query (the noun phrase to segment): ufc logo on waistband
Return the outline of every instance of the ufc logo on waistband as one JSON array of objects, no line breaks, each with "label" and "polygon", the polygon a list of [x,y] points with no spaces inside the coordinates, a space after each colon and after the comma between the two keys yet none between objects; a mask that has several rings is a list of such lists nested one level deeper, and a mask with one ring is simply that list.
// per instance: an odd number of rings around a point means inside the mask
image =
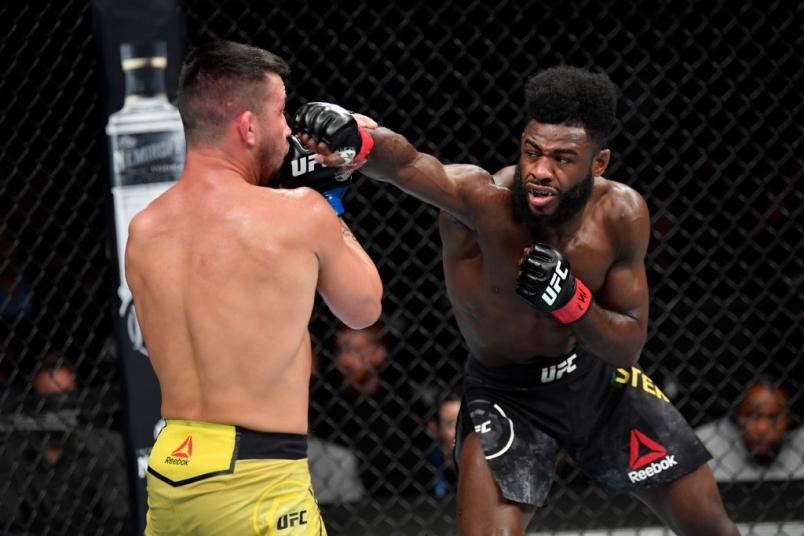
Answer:
[{"label": "ufc logo on waistband", "polygon": [[315,161],[315,155],[310,155],[303,158],[296,159],[291,161],[291,168],[292,176],[295,177],[313,170],[316,164]]},{"label": "ufc logo on waistband", "polygon": [[562,272],[561,262],[559,260],[553,274],[549,285],[541,296],[542,300],[549,305],[553,304],[557,296],[561,291],[563,281],[567,279],[568,271],[565,267]]},{"label": "ufc logo on waistband", "polygon": [[294,512],[281,516],[278,520],[277,525],[277,530],[282,530],[297,525],[304,525],[308,523],[307,516],[307,510],[300,511]]},{"label": "ufc logo on waistband", "polygon": [[557,365],[553,365],[549,367],[542,368],[541,375],[541,383],[548,383],[560,379],[563,375],[571,373],[577,369],[577,366],[574,362],[578,354],[574,354]]}]

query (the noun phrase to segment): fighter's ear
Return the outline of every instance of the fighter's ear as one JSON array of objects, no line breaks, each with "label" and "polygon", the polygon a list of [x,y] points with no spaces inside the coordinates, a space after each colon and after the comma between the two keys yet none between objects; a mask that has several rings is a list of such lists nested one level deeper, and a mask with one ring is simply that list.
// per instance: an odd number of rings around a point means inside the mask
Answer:
[{"label": "fighter's ear", "polygon": [[593,158],[592,165],[592,172],[593,176],[602,176],[609,163],[611,155],[610,149],[604,148],[599,151]]},{"label": "fighter's ear", "polygon": [[255,131],[255,124],[256,118],[252,111],[247,110],[240,113],[234,120],[235,127],[242,142],[243,143],[250,148],[253,148],[257,143]]}]

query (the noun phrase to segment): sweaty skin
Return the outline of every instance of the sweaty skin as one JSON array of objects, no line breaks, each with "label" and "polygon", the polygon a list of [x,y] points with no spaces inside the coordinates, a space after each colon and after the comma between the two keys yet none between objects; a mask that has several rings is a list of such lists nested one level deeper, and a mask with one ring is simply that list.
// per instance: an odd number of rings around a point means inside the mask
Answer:
[{"label": "sweaty skin", "polygon": [[323,197],[311,189],[275,190],[257,186],[278,169],[287,150],[286,137],[290,132],[284,117],[285,90],[280,78],[274,73],[266,76],[271,96],[261,115],[244,112],[232,121],[224,139],[214,145],[189,146],[185,170],[179,181],[131,221],[126,256],[126,274],[151,360],[161,386],[163,417],[240,425],[254,430],[306,434],[311,353],[308,325],[317,289],[333,312],[347,324],[358,329],[374,323],[380,314],[381,283],[375,266]]},{"label": "sweaty skin", "polygon": [[[456,320],[473,357],[489,366],[531,362],[566,354],[579,344],[597,357],[619,368],[635,365],[646,339],[649,297],[644,261],[650,233],[649,213],[644,199],[629,186],[603,178],[611,153],[597,146],[580,126],[542,124],[531,119],[522,135],[519,167],[527,196],[527,213],[537,219],[555,215],[563,197],[591,175],[593,183],[588,203],[573,217],[558,226],[525,224],[515,212],[514,165],[494,174],[472,165],[444,165],[432,156],[420,153],[402,136],[381,127],[371,131],[375,146],[361,171],[369,177],[394,184],[406,192],[441,209],[439,220],[446,285]],[[490,534],[523,534],[536,508],[506,500],[494,479],[476,433],[467,434],[461,450],[457,499],[458,533],[464,536],[484,536]],[[561,251],[570,263],[572,273],[584,282],[595,297],[585,317],[570,325],[563,325],[551,316],[534,310],[514,290],[522,256],[535,239]],[[734,535],[739,533],[725,512],[711,471],[706,464],[670,484],[633,493],[680,535]],[[303,135],[306,145],[320,154],[327,165],[337,165],[338,159],[325,144]]]},{"label": "sweaty skin", "polygon": [[[644,263],[649,237],[649,214],[643,198],[630,187],[601,177],[610,157],[607,150],[599,151],[586,137],[582,128],[562,125],[546,125],[531,120],[523,134],[520,167],[525,184],[538,184],[556,194],[546,206],[529,206],[533,214],[546,215],[555,211],[563,193],[580,182],[591,171],[595,179],[591,197],[582,212],[559,228],[542,227],[540,236],[533,236],[527,226],[515,217],[512,189],[514,166],[505,169],[494,175],[472,165],[443,165],[431,156],[419,153],[402,137],[384,128],[372,130],[376,148],[361,171],[372,178],[394,183],[407,192],[441,209],[440,224],[446,285],[457,322],[473,356],[488,365],[529,362],[541,356],[554,357],[567,353],[579,343],[602,359],[620,367],[635,364],[646,337],[648,294]],[[535,238],[561,251],[569,261],[574,275],[582,280],[596,297],[586,317],[571,326],[564,326],[550,316],[535,311],[515,293],[515,282],[523,252]]]}]

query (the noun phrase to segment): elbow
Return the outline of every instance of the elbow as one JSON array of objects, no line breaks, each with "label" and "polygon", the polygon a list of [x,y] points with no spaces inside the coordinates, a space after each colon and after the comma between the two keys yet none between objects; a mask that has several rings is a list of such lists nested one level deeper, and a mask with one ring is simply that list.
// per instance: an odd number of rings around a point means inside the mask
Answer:
[{"label": "elbow", "polygon": [[367,318],[366,327],[375,324],[380,318],[382,311],[382,307],[381,302],[378,297],[367,309]]},{"label": "elbow", "polygon": [[628,348],[625,348],[619,359],[624,363],[621,365],[617,365],[621,368],[631,368],[637,364],[641,355],[643,347],[645,343],[645,339],[643,338],[634,345]]},{"label": "elbow", "polygon": [[357,307],[354,314],[349,319],[342,319],[347,326],[356,330],[366,328],[374,324],[379,320],[382,310],[381,302],[379,298],[366,300]]},{"label": "elbow", "polygon": [[636,365],[638,361],[641,354],[641,346],[637,351],[628,356],[624,360],[624,364],[619,368],[630,368]]},{"label": "elbow", "polygon": [[637,324],[632,331],[623,333],[619,343],[611,345],[612,353],[616,350],[618,356],[611,355],[612,361],[618,368],[625,368],[629,369],[637,364],[641,355],[644,346],[647,340],[647,327],[646,323],[637,321]]},{"label": "elbow", "polygon": [[382,304],[381,302],[383,291],[382,283],[378,274],[375,284],[371,286],[371,291],[360,299],[356,300],[355,314],[349,320],[346,324],[353,329],[362,329],[371,326],[379,320],[382,312]]},{"label": "elbow", "polygon": [[640,357],[644,341],[636,344],[624,345],[611,344],[607,345],[605,351],[598,350],[597,352],[593,352],[597,357],[617,368],[629,369],[636,365]]},{"label": "elbow", "polygon": [[618,369],[630,369],[637,364],[640,354],[639,352],[633,353],[622,352],[612,353],[603,353],[601,352],[594,355]]}]

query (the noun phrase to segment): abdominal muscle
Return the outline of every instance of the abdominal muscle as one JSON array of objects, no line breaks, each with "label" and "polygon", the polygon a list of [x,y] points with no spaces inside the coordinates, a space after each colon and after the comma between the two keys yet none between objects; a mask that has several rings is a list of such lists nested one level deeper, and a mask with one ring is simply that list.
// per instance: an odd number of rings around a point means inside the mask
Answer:
[{"label": "abdominal muscle", "polygon": [[524,319],[519,315],[501,313],[488,307],[486,313],[479,316],[470,315],[459,311],[459,307],[454,307],[457,322],[467,344],[470,354],[476,359],[489,366],[497,366],[532,362],[541,357],[557,357],[571,352],[576,342],[568,328],[560,325],[547,316],[528,310]]}]

